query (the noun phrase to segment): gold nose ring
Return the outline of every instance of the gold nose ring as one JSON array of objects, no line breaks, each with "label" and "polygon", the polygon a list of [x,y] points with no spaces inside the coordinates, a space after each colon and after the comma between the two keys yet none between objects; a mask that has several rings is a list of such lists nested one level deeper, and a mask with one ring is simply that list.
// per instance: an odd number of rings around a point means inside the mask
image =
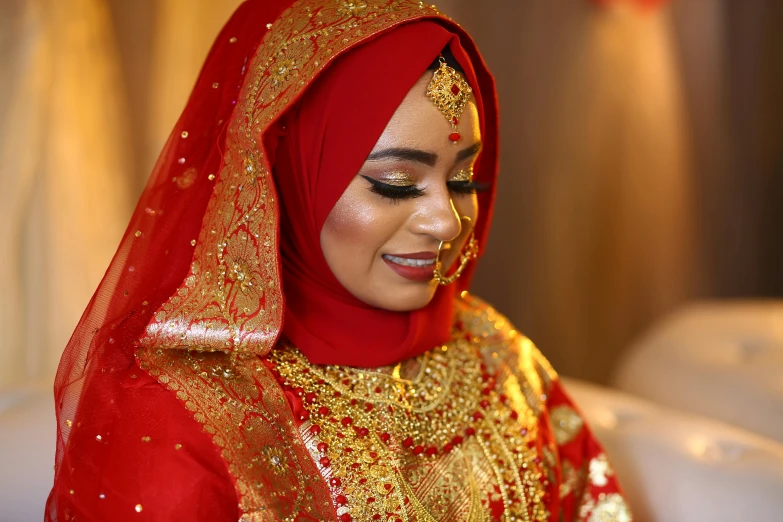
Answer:
[{"label": "gold nose ring", "polygon": [[[453,274],[449,276],[445,275],[442,270],[442,262],[441,255],[445,241],[441,241],[438,248],[434,273],[434,277],[439,284],[445,286],[452,284],[461,276],[470,261],[476,259],[479,251],[478,244],[475,238],[475,232],[472,228],[470,235],[470,239],[461,252],[459,265]],[[467,220],[472,227],[472,221],[470,217],[466,216],[461,216],[460,221]]]}]

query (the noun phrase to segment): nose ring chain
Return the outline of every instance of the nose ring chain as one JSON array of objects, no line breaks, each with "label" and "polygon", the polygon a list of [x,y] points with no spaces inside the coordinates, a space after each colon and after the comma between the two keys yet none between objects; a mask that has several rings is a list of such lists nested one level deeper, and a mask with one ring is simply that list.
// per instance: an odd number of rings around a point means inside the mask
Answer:
[{"label": "nose ring chain", "polygon": [[[448,276],[443,273],[442,261],[441,257],[444,241],[441,241],[438,248],[434,273],[434,277],[439,284],[446,286],[455,282],[462,274],[470,261],[478,257],[479,250],[478,243],[475,238],[475,233],[471,229],[470,238],[460,254],[459,265],[452,275]],[[462,216],[461,221],[466,219],[470,225],[472,221],[468,216]]]}]

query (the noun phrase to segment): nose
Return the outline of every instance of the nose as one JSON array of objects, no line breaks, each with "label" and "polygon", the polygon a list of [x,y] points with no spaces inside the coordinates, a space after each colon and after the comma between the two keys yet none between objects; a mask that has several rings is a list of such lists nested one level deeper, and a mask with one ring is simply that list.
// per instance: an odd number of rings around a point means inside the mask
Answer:
[{"label": "nose", "polygon": [[449,242],[458,237],[462,229],[461,219],[449,193],[446,190],[443,194],[432,194],[428,197],[422,198],[416,201],[421,203],[411,221],[411,228],[414,233],[428,235],[437,241]]}]

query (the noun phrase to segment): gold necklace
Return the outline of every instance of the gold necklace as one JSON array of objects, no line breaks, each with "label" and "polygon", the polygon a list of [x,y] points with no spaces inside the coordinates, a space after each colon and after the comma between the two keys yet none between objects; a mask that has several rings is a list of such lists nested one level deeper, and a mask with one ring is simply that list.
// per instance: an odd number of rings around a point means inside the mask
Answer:
[{"label": "gold necklace", "polygon": [[[477,350],[478,340],[463,332],[451,342],[420,357],[418,374],[412,379],[401,379],[399,365],[390,374],[347,367],[311,365],[293,346],[280,346],[267,356],[274,366],[273,372],[286,390],[301,398],[303,405],[300,415],[305,442],[330,488],[339,520],[426,521],[437,520],[407,481],[405,473],[412,466],[429,464],[461,449],[469,441],[479,444],[500,489],[505,520],[546,520],[546,510],[541,501],[543,496],[542,476],[537,448],[537,421],[531,410],[520,414],[509,407],[505,396],[497,391],[494,376],[488,372]],[[478,505],[483,497],[476,480],[468,480],[460,486],[470,490],[472,520],[484,520],[487,510]]]}]

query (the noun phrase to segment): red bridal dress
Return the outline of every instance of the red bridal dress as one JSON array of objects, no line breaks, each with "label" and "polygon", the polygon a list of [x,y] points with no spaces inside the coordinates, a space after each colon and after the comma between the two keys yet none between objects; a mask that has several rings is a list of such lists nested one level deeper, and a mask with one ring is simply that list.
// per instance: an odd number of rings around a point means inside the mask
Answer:
[{"label": "red bridal dress", "polygon": [[[474,166],[476,181],[494,186],[497,169],[497,109],[494,82],[468,34],[432,6],[414,0],[250,0],[239,7],[214,44],[185,110],[166,145],[113,260],[64,353],[55,384],[58,439],[54,485],[46,507],[46,521],[552,521],[631,521],[611,465],[542,354],[499,313],[468,292],[472,267],[453,285],[440,287],[430,305],[408,314],[375,309],[355,299],[335,281],[320,251],[319,234],[327,215],[361,166],[403,97],[447,46],[463,71],[478,108],[484,147]],[[491,217],[494,191],[480,193],[476,237],[483,249]]]}]

